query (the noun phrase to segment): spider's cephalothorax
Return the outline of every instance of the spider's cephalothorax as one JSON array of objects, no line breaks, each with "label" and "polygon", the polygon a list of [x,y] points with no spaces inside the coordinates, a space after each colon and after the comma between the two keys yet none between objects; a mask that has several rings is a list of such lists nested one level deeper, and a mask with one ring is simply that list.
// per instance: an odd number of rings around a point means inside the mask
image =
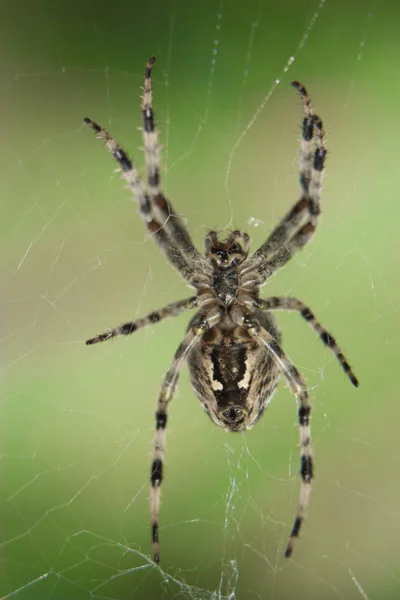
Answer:
[{"label": "spider's cephalothorax", "polygon": [[212,269],[212,276],[208,284],[208,289],[212,289],[216,297],[224,307],[228,307],[237,296],[239,289],[239,266],[247,258],[249,249],[250,241],[249,237],[246,233],[242,234],[238,231],[232,232],[224,242],[219,242],[218,237],[216,232],[210,231],[205,240],[205,252],[206,258],[210,261]]},{"label": "spider's cephalothorax", "polygon": [[151,73],[155,57],[146,64],[142,110],[147,186],[143,184],[134,165],[126,153],[104,129],[89,118],[84,120],[105,143],[119,165],[123,176],[138,203],[140,215],[146,227],[172,264],[197,294],[187,299],[177,301],[138,319],[87,340],[86,344],[93,344],[120,335],[126,335],[169,316],[175,316],[188,309],[198,308],[163,380],[155,414],[156,425],[151,472],[151,518],[154,562],[159,562],[159,534],[158,523],[168,406],[175,393],[181,368],[187,359],[192,385],[205,410],[217,425],[229,431],[241,431],[249,428],[260,418],[271,399],[281,374],[297,399],[301,455],[301,483],[298,509],[285,554],[290,557],[307,508],[313,469],[310,426],[310,400],[304,379],[283,350],[280,332],[272,313],[277,310],[297,311],[333,352],[353,384],[358,387],[358,380],[336,342],[302,301],[292,297],[259,298],[259,288],[311,240],[317,227],[320,211],[320,192],[326,154],[322,120],[313,114],[310,100],[306,90],[299,82],[292,82],[302,97],[304,113],[300,154],[300,198],[278,224],[264,243],[249,257],[250,239],[247,234],[234,231],[222,242],[215,231],[210,231],[205,240],[205,256],[201,255],[194,245],[183,221],[163,194],[160,184],[160,150],[152,105]]}]

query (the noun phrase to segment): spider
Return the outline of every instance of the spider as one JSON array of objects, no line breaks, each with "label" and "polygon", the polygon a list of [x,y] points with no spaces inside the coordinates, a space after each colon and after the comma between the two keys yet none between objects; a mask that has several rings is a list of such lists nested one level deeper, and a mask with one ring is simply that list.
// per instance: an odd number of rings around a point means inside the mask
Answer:
[{"label": "spider", "polygon": [[205,238],[205,256],[201,255],[193,243],[183,220],[163,193],[160,184],[160,149],[152,105],[152,70],[155,60],[153,56],[146,64],[142,102],[143,133],[147,186],[141,181],[136,167],[126,153],[100,125],[88,118],[84,120],[104,142],[119,165],[123,177],[138,203],[140,215],[148,231],[187,284],[197,291],[189,298],[171,303],[135,321],[125,323],[86,341],[89,346],[122,335],[128,335],[146,326],[191,309],[199,309],[190,322],[162,383],[155,415],[155,433],[151,471],[151,525],[154,563],[159,563],[159,522],[160,492],[163,475],[165,435],[169,404],[174,395],[182,365],[187,361],[192,385],[203,407],[214,423],[227,431],[240,432],[250,428],[260,419],[271,400],[281,374],[297,399],[301,455],[301,481],[298,508],[285,553],[285,557],[290,557],[308,506],[313,467],[310,426],[311,405],[305,381],[282,348],[280,331],[272,312],[278,310],[297,311],[337,358],[353,385],[358,387],[358,381],[334,337],[327,332],[308,307],[299,299],[292,297],[259,298],[259,288],[313,238],[320,216],[320,191],[327,151],[321,119],[313,114],[311,102],[305,87],[299,82],[292,82],[302,99],[304,113],[300,152],[300,198],[278,224],[264,243],[249,257],[250,239],[249,234],[235,230],[222,241],[216,231],[209,231]]}]

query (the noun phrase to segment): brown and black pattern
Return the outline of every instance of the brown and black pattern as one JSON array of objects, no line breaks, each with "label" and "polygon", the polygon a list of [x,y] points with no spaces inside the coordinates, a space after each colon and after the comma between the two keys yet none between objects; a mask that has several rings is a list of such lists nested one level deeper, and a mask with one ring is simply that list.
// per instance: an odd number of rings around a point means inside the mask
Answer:
[{"label": "brown and black pattern", "polygon": [[281,375],[285,378],[290,390],[297,399],[300,443],[300,492],[296,516],[285,553],[285,557],[290,557],[307,511],[313,473],[310,421],[311,413],[310,399],[304,379],[284,350],[278,325],[272,312],[278,310],[296,310],[335,355],[352,383],[358,387],[358,380],[334,337],[322,326],[313,313],[301,300],[289,297],[259,298],[260,286],[314,238],[320,215],[320,195],[327,152],[321,118],[313,114],[310,98],[304,86],[298,82],[293,82],[303,101],[303,119],[299,158],[301,196],[261,246],[250,256],[250,236],[236,229],[221,240],[217,231],[209,231],[205,239],[205,256],[201,255],[195,246],[183,219],[162,192],[160,170],[160,148],[152,103],[152,70],[155,60],[154,56],[146,64],[142,108],[144,153],[147,181],[142,182],[136,167],[127,154],[102,127],[90,119],[84,120],[104,142],[118,164],[122,175],[138,204],[141,218],[146,228],[172,265],[196,292],[191,298],[174,302],[151,312],[146,316],[126,323],[89,339],[86,343],[92,345],[119,336],[127,336],[144,327],[155,324],[167,317],[176,316],[189,309],[198,308],[198,312],[194,315],[163,379],[155,414],[155,430],[150,477],[151,526],[154,562],[158,564],[160,557],[159,521],[161,487],[164,476],[165,439],[169,404],[174,397],[182,367],[187,362],[193,388],[203,407],[214,423],[229,432],[239,432],[251,428],[263,415],[270,402]]},{"label": "brown and black pattern", "polygon": [[87,346],[100,342],[105,341],[111,338],[122,335],[130,335],[138,330],[151,324],[155,324],[168,317],[176,316],[189,309],[192,309],[198,307],[198,303],[197,296],[193,296],[187,299],[174,302],[152,312],[146,316],[133,321],[127,322],[104,333],[98,335],[86,341]]},{"label": "brown and black pattern", "polygon": [[324,133],[322,121],[319,117],[313,114],[310,98],[304,86],[298,82],[291,83],[299,92],[303,101],[304,115],[299,159],[300,167],[300,182],[302,189],[302,194],[299,200],[281,221],[268,238],[253,255],[250,259],[249,265],[243,265],[243,268],[254,267],[258,272],[257,277],[251,281],[260,287],[269,277],[282,267],[313,238],[318,223],[320,212],[320,196],[323,173],[327,152],[325,145]]},{"label": "brown and black pattern", "polygon": [[323,343],[330,348],[337,358],[346,374],[355,387],[358,387],[359,383],[348,362],[337,343],[334,337],[322,326],[308,306],[298,299],[293,297],[273,297],[265,299],[256,299],[255,306],[264,310],[270,311],[277,310],[288,310],[297,311],[318,335]]}]

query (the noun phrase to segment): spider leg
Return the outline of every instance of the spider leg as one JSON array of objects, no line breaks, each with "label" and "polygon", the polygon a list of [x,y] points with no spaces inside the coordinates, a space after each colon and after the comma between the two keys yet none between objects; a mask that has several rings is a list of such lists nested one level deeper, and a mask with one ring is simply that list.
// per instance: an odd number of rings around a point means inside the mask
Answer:
[{"label": "spider leg", "polygon": [[311,171],[313,147],[313,139],[314,119],[312,107],[310,98],[304,86],[300,82],[293,81],[291,85],[298,90],[301,95],[303,103],[303,108],[304,116],[302,126],[302,135],[299,156],[300,179],[300,183],[305,193],[308,193],[311,177]]},{"label": "spider leg", "polygon": [[163,226],[154,216],[152,210],[152,205],[149,197],[145,190],[135,165],[130,159],[127,154],[116,142],[112,136],[97,123],[86,117],[83,121],[92,128],[96,133],[98,138],[103,140],[108,149],[118,163],[121,169],[122,175],[139,204],[139,210],[141,218],[148,230],[154,237],[157,243],[164,252],[170,261],[181,274],[185,280],[192,283],[193,269],[180,251],[172,245],[163,228]]},{"label": "spider leg", "polygon": [[280,269],[311,240],[315,233],[315,227],[309,220],[301,228],[297,230],[296,234],[279,249],[275,254],[271,255],[269,261],[259,255],[255,254],[245,261],[239,267],[239,272],[241,283],[241,287],[246,290],[263,285],[266,281]]},{"label": "spider leg", "polygon": [[179,248],[189,264],[193,266],[194,260],[206,263],[194,245],[181,217],[176,213],[170,201],[163,195],[160,180],[160,146],[158,142],[158,131],[155,125],[154,113],[152,105],[152,83],[151,72],[156,59],[152,56],[146,66],[144,82],[144,90],[142,106],[144,150],[147,175],[148,192],[152,202],[154,214],[166,232],[174,246]]},{"label": "spider leg", "polygon": [[311,443],[310,417],[311,409],[310,401],[306,385],[301,375],[285,353],[282,347],[267,330],[262,327],[252,313],[246,313],[237,305],[231,312],[232,318],[240,327],[244,327],[257,343],[269,352],[285,378],[291,391],[298,400],[298,415],[301,455],[300,473],[302,478],[297,513],[285,553],[285,557],[291,557],[295,541],[299,534],[301,526],[307,511],[311,486],[311,480],[313,476],[313,467]]},{"label": "spider leg", "polygon": [[305,219],[305,217],[309,216],[309,208],[308,201],[303,195],[284,217],[265,242],[258,250],[256,250],[251,258],[252,262],[254,258],[261,258],[265,261],[271,260],[274,256],[282,247],[286,243],[290,240],[293,234],[297,231],[298,227]]},{"label": "spider leg", "polygon": [[153,455],[150,478],[151,484],[151,520],[154,563],[159,563],[159,528],[160,488],[163,478],[163,469],[165,445],[165,430],[167,422],[168,406],[174,395],[177,385],[180,372],[184,362],[194,345],[198,343],[205,332],[216,324],[221,319],[222,311],[218,305],[214,304],[208,312],[199,314],[187,332],[176,352],[172,362],[164,378],[161,388],[157,405],[156,415],[156,432],[153,447]]},{"label": "spider leg", "polygon": [[[299,82],[293,82],[293,86],[299,91],[303,99],[304,115],[302,131],[302,138],[299,156],[300,176],[300,183],[303,190],[303,195],[272,232],[265,242],[256,251],[248,262],[246,269],[259,268],[258,286],[260,285],[274,272],[289,260],[293,254],[297,252],[312,239],[317,226],[320,213],[320,192],[327,151],[325,143],[322,120],[317,116],[313,115],[310,100],[306,90]],[[277,253],[283,255],[275,262],[273,261]],[[314,138],[314,129],[315,131],[316,146],[313,153]],[[298,228],[305,219],[309,219],[299,230]],[[267,262],[268,268],[261,266]]]},{"label": "spider leg", "polygon": [[340,363],[344,371],[354,386],[358,387],[359,383],[357,378],[353,372],[352,369],[333,336],[329,333],[317,319],[308,306],[298,299],[293,297],[272,297],[265,299],[257,299],[253,301],[253,306],[262,310],[292,310],[296,311],[304,318],[326,346],[330,348]]},{"label": "spider leg", "polygon": [[[265,262],[259,270],[262,274],[262,278],[263,282],[274,274],[279,270],[297,254],[306,245],[311,241],[315,234],[315,227],[311,221],[307,221],[297,232],[272,258],[270,261]],[[260,286],[260,273],[258,272],[257,282]]]},{"label": "spider leg", "polygon": [[136,331],[151,324],[155,324],[167,317],[174,317],[186,310],[194,308],[198,306],[198,301],[196,296],[194,296],[189,298],[171,303],[150,313],[146,316],[130,322],[125,323],[104,333],[98,335],[86,341],[86,345],[91,345],[96,343],[105,341],[117,336],[131,334]]},{"label": "spider leg", "polygon": [[[327,151],[325,144],[324,134],[322,120],[317,116],[313,114],[310,98],[305,87],[300,83],[296,81],[291,83],[300,93],[303,103],[304,117],[303,122],[301,143],[299,156],[300,178],[300,183],[303,189],[309,204],[309,210],[311,217],[311,221],[316,228],[320,211],[320,192]],[[316,136],[316,148],[313,156],[313,133],[314,125]]]}]

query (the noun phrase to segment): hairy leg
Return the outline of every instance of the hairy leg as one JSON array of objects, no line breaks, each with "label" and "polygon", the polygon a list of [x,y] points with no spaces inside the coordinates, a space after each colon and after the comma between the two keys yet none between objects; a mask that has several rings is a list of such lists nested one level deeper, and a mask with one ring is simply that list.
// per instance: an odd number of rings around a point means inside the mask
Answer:
[{"label": "hairy leg", "polygon": [[144,90],[142,106],[143,128],[143,135],[148,191],[153,207],[153,211],[156,218],[165,230],[173,245],[179,249],[190,264],[195,260],[202,262],[204,260],[195,247],[181,217],[176,213],[171,203],[163,194],[161,186],[160,167],[160,146],[158,142],[158,132],[156,128],[152,103],[152,69],[156,59],[153,57],[147,62],[144,81]]},{"label": "hairy leg", "polygon": [[150,313],[146,316],[130,322],[125,323],[104,333],[98,335],[86,341],[87,346],[100,342],[105,341],[117,336],[131,334],[136,331],[151,324],[154,324],[168,317],[174,317],[189,309],[196,308],[198,305],[198,301],[196,296],[187,299],[174,302],[156,310]]},{"label": "hairy leg", "polygon": [[313,467],[311,443],[310,418],[311,408],[307,387],[301,375],[285,353],[282,347],[267,330],[261,326],[252,313],[247,314],[237,305],[231,312],[232,319],[240,326],[245,328],[257,343],[270,353],[286,380],[290,389],[297,399],[298,403],[298,414],[301,456],[300,474],[302,478],[297,513],[285,553],[285,557],[291,557],[295,541],[299,534],[301,526],[307,511],[311,486],[311,480],[313,476]]},{"label": "hairy leg", "polygon": [[323,343],[330,348],[340,363],[344,371],[354,386],[358,387],[359,383],[357,378],[353,372],[346,358],[342,352],[334,337],[330,334],[318,320],[308,306],[298,299],[293,297],[272,297],[265,299],[257,299],[253,301],[254,307],[263,310],[288,310],[297,311],[308,323],[311,327],[318,335]]},{"label": "hairy leg", "polygon": [[[299,157],[300,175],[300,183],[303,190],[302,196],[281,221],[266,240],[243,267],[243,271],[258,269],[259,273],[256,284],[260,285],[306,244],[312,239],[317,226],[320,213],[320,194],[327,151],[325,145],[323,126],[320,118],[313,115],[310,100],[306,90],[299,82],[292,83],[300,93],[303,101],[304,113],[301,144]],[[314,139],[315,130],[315,149],[313,153]]]},{"label": "hairy leg", "polygon": [[130,159],[125,151],[119,146],[111,135],[99,125],[90,119],[85,117],[85,123],[89,125],[96,133],[98,138],[103,140],[110,152],[118,163],[121,169],[123,179],[127,182],[128,187],[132,192],[139,205],[139,211],[141,218],[149,232],[170,261],[181,274],[185,280],[191,283],[194,269],[188,262],[182,254],[180,250],[172,244],[164,229],[162,224],[154,217],[151,201],[145,190],[135,165]]},{"label": "hairy leg", "polygon": [[218,323],[222,315],[222,309],[215,303],[208,312],[195,319],[176,352],[173,360],[166,374],[160,392],[156,412],[156,432],[153,447],[153,455],[150,479],[151,483],[151,521],[154,562],[159,563],[159,520],[160,498],[160,488],[163,478],[163,471],[165,444],[165,433],[169,404],[173,397],[177,386],[179,375],[184,362],[194,345],[198,343],[205,332]]}]

